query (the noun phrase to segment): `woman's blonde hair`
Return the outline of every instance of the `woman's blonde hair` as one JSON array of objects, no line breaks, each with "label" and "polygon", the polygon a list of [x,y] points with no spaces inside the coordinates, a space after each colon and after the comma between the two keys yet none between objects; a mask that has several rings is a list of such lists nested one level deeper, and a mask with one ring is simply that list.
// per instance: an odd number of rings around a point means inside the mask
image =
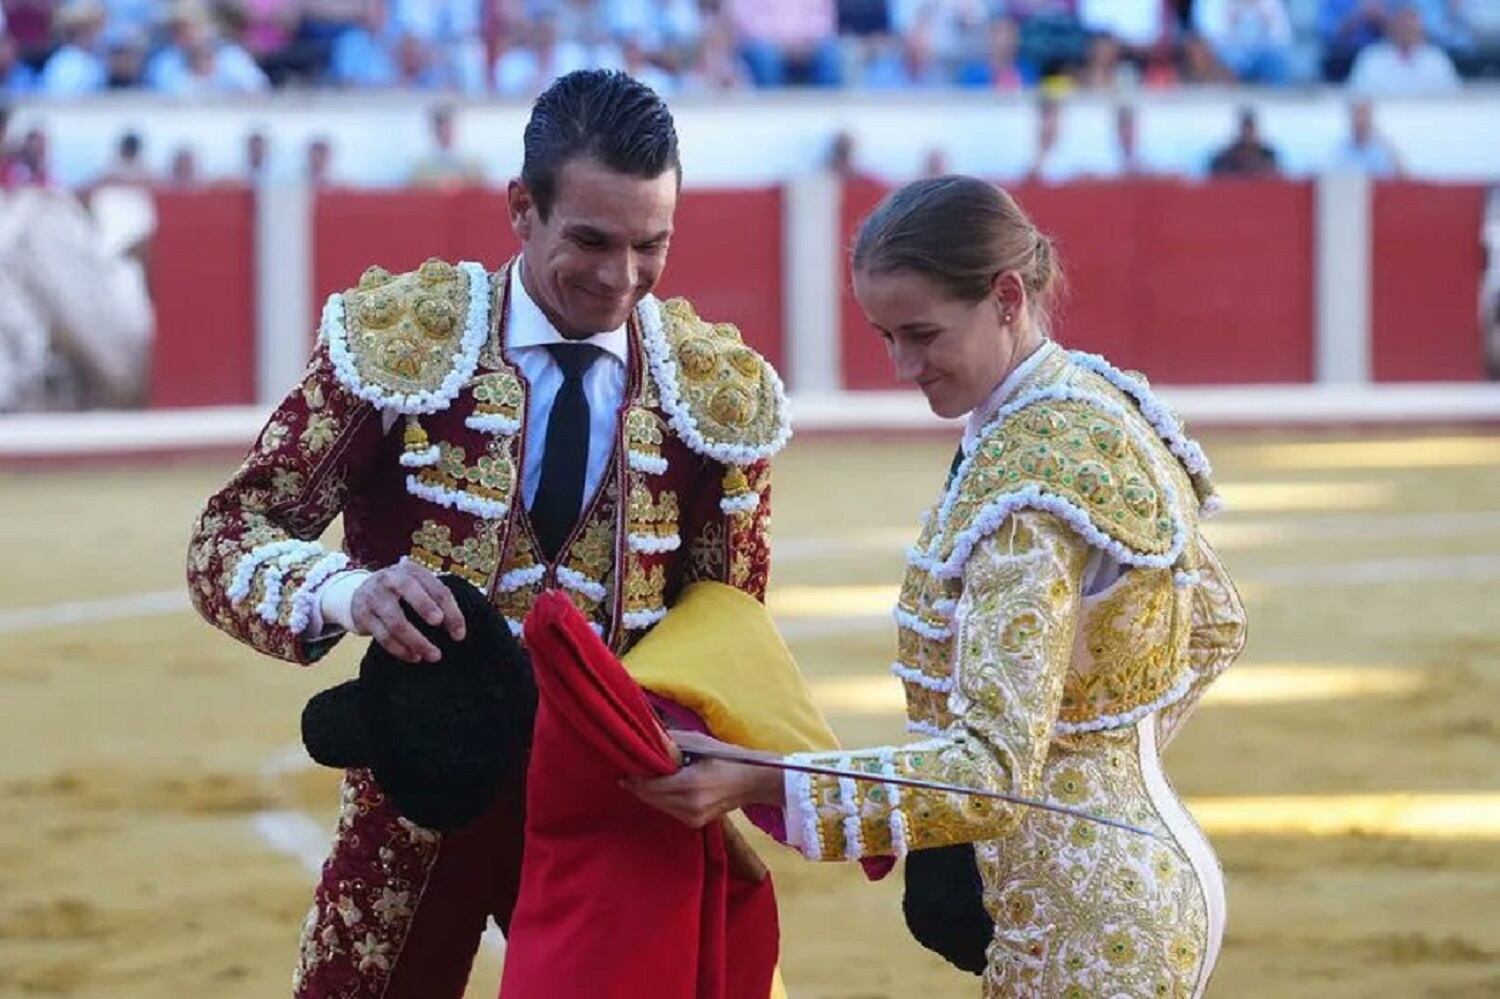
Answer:
[{"label": "woman's blonde hair", "polygon": [[1017,272],[1027,293],[1033,320],[1044,328],[1063,286],[1063,274],[1053,245],[1005,190],[973,177],[952,175],[914,181],[889,194],[861,224],[853,252],[853,270],[871,275],[910,270],[931,279],[961,301],[978,302],[990,294],[995,276],[1004,271]]}]

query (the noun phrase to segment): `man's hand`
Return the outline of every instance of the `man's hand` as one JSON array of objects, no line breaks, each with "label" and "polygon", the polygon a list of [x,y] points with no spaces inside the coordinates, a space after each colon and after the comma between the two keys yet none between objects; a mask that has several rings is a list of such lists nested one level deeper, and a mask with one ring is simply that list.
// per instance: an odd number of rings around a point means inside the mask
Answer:
[{"label": "man's hand", "polygon": [[426,568],[405,558],[397,564],[372,573],[354,593],[350,607],[350,615],[356,633],[371,636],[389,653],[407,662],[437,662],[441,657],[439,650],[408,620],[402,608],[403,602],[430,625],[444,624],[448,633],[455,641],[464,639],[465,622],[451,592]]}]

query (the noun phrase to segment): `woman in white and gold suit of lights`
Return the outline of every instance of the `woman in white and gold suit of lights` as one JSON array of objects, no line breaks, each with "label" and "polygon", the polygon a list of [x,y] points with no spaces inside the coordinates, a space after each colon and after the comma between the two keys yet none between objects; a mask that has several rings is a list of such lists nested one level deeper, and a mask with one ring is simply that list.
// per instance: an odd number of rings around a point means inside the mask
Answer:
[{"label": "woman in white and gold suit of lights", "polygon": [[924,740],[894,747],[797,756],[800,761],[1048,799],[1143,826],[1151,836],[991,799],[706,760],[638,789],[643,798],[694,824],[755,801],[785,807],[789,843],[814,860],[847,860],[972,843],[993,935],[984,956],[984,996],[1202,996],[1215,962],[1227,916],[1222,873],[1210,845],[1171,788],[1159,757],[1207,688],[1237,656],[1245,637],[1244,610],[1222,563],[1199,532],[1199,518],[1215,504],[1208,461],[1138,374],[1121,372],[1099,356],[1065,350],[1047,337],[1047,316],[1061,277],[1052,245],[1005,192],[973,178],[945,177],[915,182],[893,193],[864,221],[854,252],[855,293],[902,379],[917,384],[937,415],[968,420],[949,481],[921,524],[895,611],[899,653],[893,671],[905,686],[909,728]]}]

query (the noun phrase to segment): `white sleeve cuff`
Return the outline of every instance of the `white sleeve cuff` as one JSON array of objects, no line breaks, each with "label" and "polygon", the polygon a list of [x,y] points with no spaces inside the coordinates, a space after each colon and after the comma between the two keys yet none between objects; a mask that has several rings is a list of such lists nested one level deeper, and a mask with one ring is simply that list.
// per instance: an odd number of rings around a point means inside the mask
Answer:
[{"label": "white sleeve cuff", "polygon": [[786,844],[800,852],[804,852],[806,815],[806,806],[802,799],[804,789],[800,781],[794,779],[804,776],[792,771],[785,771],[783,775],[784,783],[784,816]]},{"label": "white sleeve cuff", "polygon": [[354,593],[371,573],[365,570],[346,570],[332,575],[322,583],[312,604],[308,624],[303,633],[304,640],[314,640],[327,637],[338,631],[354,631],[352,619],[352,600]]},{"label": "white sleeve cuff", "polygon": [[[812,775],[795,771],[786,771],[784,776],[785,816],[787,843],[810,860],[823,860],[823,852],[818,827],[817,805],[812,795]],[[800,754],[794,754],[788,759],[797,759]]]}]

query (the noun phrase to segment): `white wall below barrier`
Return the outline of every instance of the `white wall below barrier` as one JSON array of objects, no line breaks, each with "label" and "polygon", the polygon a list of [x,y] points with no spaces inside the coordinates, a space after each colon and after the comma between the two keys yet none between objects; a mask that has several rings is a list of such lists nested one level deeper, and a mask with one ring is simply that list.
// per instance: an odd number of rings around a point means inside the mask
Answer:
[{"label": "white wall below barrier", "polygon": [[[1327,385],[1212,388],[1152,387],[1195,431],[1207,428],[1266,428],[1279,426],[1445,424],[1500,424],[1500,384],[1427,384],[1423,385]],[[248,449],[271,412],[269,405],[154,411],[103,411],[0,416],[0,464],[53,460]],[[794,395],[789,399],[796,434],[844,433],[869,434],[927,432],[958,434],[961,422],[935,417],[917,392],[835,392]]]}]

